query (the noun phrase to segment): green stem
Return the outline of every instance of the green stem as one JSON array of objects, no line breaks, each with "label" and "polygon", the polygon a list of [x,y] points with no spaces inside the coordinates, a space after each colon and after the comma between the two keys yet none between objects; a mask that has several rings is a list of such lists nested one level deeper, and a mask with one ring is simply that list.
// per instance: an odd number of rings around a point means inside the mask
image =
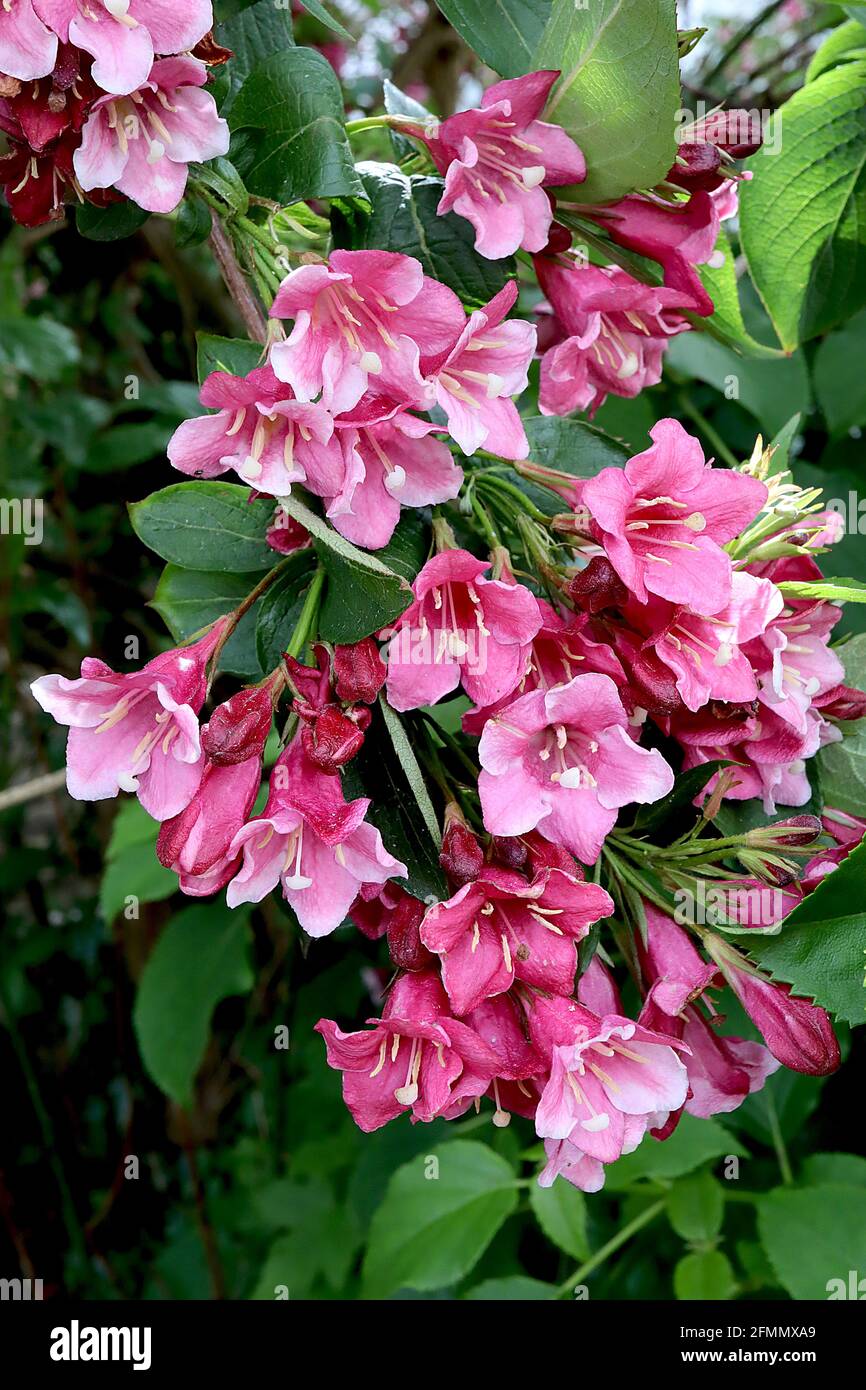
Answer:
[{"label": "green stem", "polygon": [[288,655],[298,658],[306,645],[315,624],[318,613],[322,590],[326,575],[323,567],[319,566],[315,571],[306,595],[302,609],[286,650]]},{"label": "green stem", "polygon": [[666,1206],[666,1201],[660,1200],[644,1210],[641,1214],[624,1227],[559,1287],[558,1293],[560,1297],[571,1292],[612,1255],[664,1211]]},{"label": "green stem", "polygon": [[769,1089],[765,1089],[764,1096],[769,1125],[774,1148],[776,1153],[783,1182],[786,1185],[792,1185],[794,1180],[791,1166],[772,1093]]},{"label": "green stem", "polygon": [[740,462],[713,426],[704,415],[691,401],[685,392],[680,392],[678,396],[678,402],[684,413],[691,418],[708,440],[718,456],[724,460],[728,466],[734,469],[739,469]]},{"label": "green stem", "polygon": [[400,128],[405,124],[406,118],[392,115],[380,115],[361,118],[346,122],[345,129],[348,136],[371,129],[382,128]]}]

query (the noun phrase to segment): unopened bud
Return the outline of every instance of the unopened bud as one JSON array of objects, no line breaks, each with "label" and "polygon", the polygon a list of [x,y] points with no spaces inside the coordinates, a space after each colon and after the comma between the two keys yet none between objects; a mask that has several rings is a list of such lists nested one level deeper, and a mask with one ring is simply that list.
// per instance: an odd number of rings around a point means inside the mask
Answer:
[{"label": "unopened bud", "polygon": [[201,730],[201,746],[211,762],[222,766],[238,764],[252,757],[261,757],[271,728],[273,711],[272,685],[268,684],[242,689],[214,710],[208,722]]},{"label": "unopened bud", "polygon": [[420,939],[419,929],[425,913],[425,905],[407,893],[401,893],[400,900],[390,915],[386,934],[391,958],[396,967],[411,971],[420,971],[430,965],[434,958]]},{"label": "unopened bud", "polygon": [[624,605],[628,598],[628,591],[606,556],[595,556],[588,565],[571,579],[567,586],[567,593],[578,606],[591,613],[596,613],[606,608]]},{"label": "unopened bud", "polygon": [[374,702],[385,681],[386,669],[375,642],[370,636],[352,645],[335,646],[334,667],[336,682],[336,692],[340,699],[350,703],[361,702],[368,705]]},{"label": "unopened bud", "polygon": [[457,808],[452,803],[446,811],[446,823],[439,860],[441,866],[453,881],[460,886],[475,880],[483,868],[484,862],[483,850],[476,837],[469,828]]},{"label": "unopened bud", "polygon": [[323,709],[312,716],[302,729],[301,738],[303,749],[309,759],[322,771],[333,776],[358,753],[364,742],[364,733],[358,722],[334,705],[326,705]]}]

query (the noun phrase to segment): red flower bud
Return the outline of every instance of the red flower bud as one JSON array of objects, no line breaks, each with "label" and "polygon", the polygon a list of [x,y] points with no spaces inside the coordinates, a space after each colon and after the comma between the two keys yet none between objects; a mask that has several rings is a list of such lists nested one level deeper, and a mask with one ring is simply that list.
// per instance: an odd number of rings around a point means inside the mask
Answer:
[{"label": "red flower bud", "polygon": [[484,866],[484,856],[482,848],[476,837],[459,816],[446,816],[446,826],[439,858],[440,865],[454,882],[461,886],[476,879]]},{"label": "red flower bud", "polygon": [[343,766],[356,756],[364,742],[364,734],[358,723],[335,705],[327,705],[320,711],[316,712],[305,725],[301,733],[302,746],[309,759],[323,772],[333,775]]},{"label": "red flower bud", "polygon": [[423,970],[433,962],[434,958],[420,940],[419,929],[426,910],[422,902],[401,890],[400,900],[390,915],[386,934],[391,958],[396,967],[411,971]]},{"label": "red flower bud", "polygon": [[336,679],[336,692],[340,699],[350,703],[361,702],[368,705],[374,702],[385,681],[386,668],[375,642],[370,636],[352,645],[336,646],[334,656],[334,667]]},{"label": "red flower bud", "polygon": [[266,685],[242,689],[214,710],[208,722],[201,730],[201,745],[211,762],[223,766],[238,764],[252,757],[261,757],[272,725],[273,705],[271,687]]},{"label": "red flower bud", "polygon": [[[328,703],[330,696],[330,659],[327,649],[321,644],[315,644],[314,649],[317,661],[316,667],[306,666],[289,654],[285,654],[283,659],[293,688],[301,701],[310,711],[318,711]],[[295,707],[301,712],[296,701]]]},{"label": "red flower bud", "polygon": [[591,613],[596,613],[608,607],[622,606],[628,600],[628,591],[605,556],[597,556],[590,561],[588,565],[571,579],[567,586],[568,594],[578,606]]},{"label": "red flower bud", "polygon": [[841,684],[824,693],[815,696],[812,703],[814,708],[819,709],[826,718],[845,721],[854,721],[866,717],[866,692]]},{"label": "red flower bud", "polygon": [[494,836],[492,840],[492,852],[495,862],[515,871],[521,871],[526,867],[529,856],[527,846],[522,839],[515,837]]}]

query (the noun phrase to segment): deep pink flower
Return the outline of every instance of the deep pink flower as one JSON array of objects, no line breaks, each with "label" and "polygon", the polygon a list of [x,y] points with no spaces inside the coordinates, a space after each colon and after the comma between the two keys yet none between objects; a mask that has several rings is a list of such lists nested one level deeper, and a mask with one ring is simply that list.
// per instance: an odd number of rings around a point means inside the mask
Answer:
[{"label": "deep pink flower", "polygon": [[63,43],[72,43],[93,56],[93,80],[108,93],[128,94],[143,86],[147,80],[156,54],[177,54],[192,49],[213,25],[211,0],[183,0],[183,4],[172,4],[167,0],[32,0],[36,13],[58,36]]},{"label": "deep pink flower", "polygon": [[439,858],[440,865],[445,871],[451,883],[459,887],[472,882],[478,878],[484,868],[485,861],[483,848],[477,837],[470,829],[455,803],[450,803],[445,810],[445,824]]},{"label": "deep pink flower", "polygon": [[541,71],[496,83],[483,94],[480,108],[459,112],[430,131],[423,128],[413,133],[424,139],[439,170],[445,175],[445,190],[437,210],[441,214],[453,210],[470,221],[476,232],[475,249],[484,256],[496,260],[514,253],[519,247],[535,253],[547,243],[552,217],[551,203],[543,187],[578,183],[586,177],[585,161],[579,148],[561,128],[538,120],[559,71]]},{"label": "deep pink flower", "polygon": [[529,1014],[530,1039],[550,1061],[550,1075],[545,1085],[535,1117],[536,1131],[541,1138],[568,1142],[591,1159],[607,1165],[637,1146],[647,1129],[658,1127],[686,1101],[688,1085],[687,1069],[677,1053],[688,1049],[675,1036],[648,1029],[620,1015],[598,1016],[577,1002],[556,997],[546,1000],[537,997]]},{"label": "deep pink flower", "polygon": [[364,733],[370,722],[370,711],[363,706],[356,710],[345,711],[335,704],[327,704],[321,709],[302,713],[303,725],[300,736],[305,755],[319,770],[333,776],[359,753],[364,741]]},{"label": "deep pink flower", "polygon": [[243,855],[242,867],[227,889],[227,901],[231,907],[243,902],[259,902],[281,882],[284,894],[306,933],[315,938],[329,934],[344,920],[362,885],[384,883],[393,876],[406,877],[406,867],[385,850],[379,831],[365,821],[369,798],[345,802],[339,778],[323,773],[308,760],[297,738],[278,759],[271,776],[269,798],[261,815],[240,828],[233,841],[229,853]]},{"label": "deep pink flower", "polygon": [[426,406],[432,402],[432,391],[420,369],[421,354],[433,357],[450,349],[464,328],[465,315],[459,299],[450,289],[425,275],[417,259],[394,252],[336,250],[326,262],[302,265],[285,278],[270,309],[272,317],[295,320],[289,339],[273,346],[270,359],[278,378],[290,384],[299,400],[312,401],[321,394],[322,402],[336,415],[351,410],[369,389],[402,403]]},{"label": "deep pink flower", "polygon": [[282,497],[289,495],[293,482],[302,483],[318,495],[331,495],[341,487],[345,473],[341,451],[333,437],[333,423],[328,412],[320,405],[296,401],[290,388],[278,380],[268,364],[240,377],[220,371],[211,373],[200,388],[201,404],[218,412],[183,421],[168,443],[168,457],[173,467],[192,477],[214,478],[233,468],[242,480],[260,492]]},{"label": "deep pink flower", "polygon": [[627,716],[613,681],[606,675],[584,674],[548,691],[540,689],[519,698],[487,722],[478,749],[482,770],[478,783],[486,829],[495,835],[518,835],[537,827],[544,837],[566,847],[585,863],[595,862],[604,840],[616,822],[619,808],[631,802],[652,802],[667,794],[673,785],[673,773],[658,751],[642,748],[629,736]]},{"label": "deep pink flower", "polygon": [[518,291],[516,281],[509,281],[485,307],[470,314],[457,341],[434,373],[436,402],[447,415],[449,432],[467,456],[481,448],[507,459],[524,459],[530,448],[513,398],[526,388],[528,368],[535,351],[536,331],[532,325],[521,319],[506,320],[506,315],[515,303]]},{"label": "deep pink flower", "polygon": [[266,543],[277,553],[287,555],[310,546],[311,538],[305,527],[288,514],[283,506],[279,505],[275,509],[272,520],[266,532]]},{"label": "deep pink flower", "polygon": [[686,299],[676,291],[643,285],[619,268],[565,263],[545,257],[537,257],[535,263],[539,284],[552,307],[560,337],[542,357],[539,408],[543,415],[566,415],[578,409],[593,415],[610,394],[632,398],[661,379],[663,355],[670,337],[690,328],[679,309]]},{"label": "deep pink flower", "polygon": [[646,603],[650,593],[705,614],[715,614],[729,602],[731,590],[731,560],[721,547],[752,520],[768,497],[764,484],[744,474],[707,465],[699,442],[674,419],[661,419],[650,432],[653,447],[629,460],[624,469],[610,467],[578,486],[580,500],[591,518],[592,530],[624,584],[639,602]]},{"label": "deep pink flower", "polygon": [[736,1110],[749,1094],[761,1090],[767,1078],[779,1069],[780,1063],[766,1046],[734,1036],[721,1035],[697,1007],[691,1006],[685,1010],[685,1024],[682,1036],[691,1053],[685,1058],[691,1093],[684,1107],[692,1115],[703,1118]]},{"label": "deep pink flower", "polygon": [[[750,708],[744,719],[738,707],[731,707],[729,721],[724,720],[724,705],[717,711],[711,704],[696,715],[672,717],[669,730],[685,748],[683,771],[720,758],[734,762],[737,782],[726,794],[728,799],[739,800],[761,797],[767,814],[774,814],[777,805],[802,806],[809,802],[812,792],[805,764],[824,744],[841,739],[841,733],[812,709],[807,712],[802,733],[783,720],[771,707],[763,706],[758,717]],[[713,789],[717,780],[717,773],[709,781],[698,802]]]},{"label": "deep pink flower", "polygon": [[269,680],[260,685],[243,688],[213,710],[207,724],[201,728],[201,743],[203,750],[212,763],[224,766],[238,764],[252,758],[261,758],[272,724],[274,701],[274,680]]},{"label": "deep pink flower", "polygon": [[71,680],[59,675],[47,675],[34,681],[30,688],[39,704],[61,724],[70,726],[67,748],[67,785],[70,795],[79,800],[100,800],[116,796],[120,790],[136,793],[146,812],[163,822],[184,809],[198,788],[204,760],[200,745],[198,714],[206,694],[206,667],[225,624],[222,619],[197,643],[157,655],[138,672],[118,674],[97,658],[87,657],[81,663],[81,678]]},{"label": "deep pink flower", "polygon": [[94,104],[83,127],[82,140],[73,160],[77,179],[85,191],[115,187],[147,211],[168,213],[180,203],[186,188],[189,163],[205,161],[227,153],[230,139],[227,122],[218,115],[213,96],[202,89],[209,75],[205,64],[189,56],[157,59],[147,75],[128,96],[105,95]]},{"label": "deep pink flower", "polygon": [[343,1097],[357,1125],[365,1132],[376,1130],[408,1108],[415,1119],[427,1123],[461,1100],[477,1098],[485,1092],[500,1063],[496,1052],[468,1026],[450,1017],[447,997],[437,975],[431,971],[402,975],[391,990],[381,1019],[368,1019],[372,1031],[344,1032],[330,1019],[320,1019],[315,1028],[326,1040],[328,1065],[343,1072]]},{"label": "deep pink flower", "polygon": [[714,306],[694,267],[710,260],[714,253],[722,217],[730,215],[730,208],[719,205],[709,193],[695,190],[686,201],[667,203],[656,197],[631,194],[615,204],[586,210],[586,214],[599,222],[615,244],[658,262],[662,268],[665,287],[678,292],[685,297],[683,307],[702,316],[713,314]]},{"label": "deep pink flower", "polygon": [[649,903],[644,902],[644,910],[647,924],[646,941],[638,940],[637,947],[644,978],[649,990],[649,996],[655,1006],[666,1014],[674,1017],[682,1013],[686,1006],[701,995],[718,975],[717,967],[703,959],[695,948],[689,935],[671,918]]},{"label": "deep pink flower", "polygon": [[635,603],[626,606],[625,615],[645,637],[644,647],[664,664],[674,675],[677,690],[687,709],[695,713],[711,699],[736,704],[757,700],[758,686],[754,670],[743,650],[744,646],[765,632],[784,607],[783,595],[772,582],[738,571],[732,573],[730,601],[709,618],[652,597],[647,605]]},{"label": "deep pink flower", "polygon": [[335,443],[342,448],[344,470],[339,491],[328,499],[327,514],[336,529],[354,543],[374,550],[388,544],[399,520],[401,507],[420,507],[456,499],[463,481],[463,473],[444,442],[431,436],[433,431],[441,428],[388,403],[370,400],[336,421]]},{"label": "deep pink flower", "polygon": [[542,870],[530,883],[518,873],[487,866],[475,881],[465,884],[448,901],[432,905],[420,926],[423,944],[441,957],[443,982],[456,1015],[465,1015],[487,999],[508,991],[516,979],[545,990],[567,995],[572,990],[577,960],[574,943],[585,938],[592,924],[613,913],[613,902],[605,890],[556,869]]},{"label": "deep pink flower", "polygon": [[541,617],[535,597],[524,586],[484,577],[489,565],[464,550],[450,549],[435,555],[425,564],[411,587],[416,600],[397,622],[387,647],[387,689],[389,703],[400,712],[436,702],[462,683],[465,691],[476,703],[490,704],[512,691],[522,676],[522,651],[541,626]]},{"label": "deep pink flower", "polygon": [[720,938],[708,933],[704,943],[751,1019],[762,1035],[773,1056],[793,1071],[820,1076],[832,1073],[841,1064],[839,1045],[826,1011],[804,998],[792,995],[790,985],[773,981],[760,974],[740,953]]},{"label": "deep pink flower", "polygon": [[225,887],[238,867],[238,856],[230,852],[231,844],[253,806],[261,784],[261,759],[252,757],[242,762],[222,766],[207,760],[197,792],[184,810],[162,824],[157,841],[156,853],[161,863],[179,874],[179,886],[184,893],[195,896],[209,895]]},{"label": "deep pink flower", "polygon": [[33,0],[5,0],[0,6],[0,73],[27,82],[46,76],[54,68],[58,49],[57,35],[42,22],[35,10]]},{"label": "deep pink flower", "polygon": [[[468,1025],[490,1047],[497,1057],[497,1072],[485,1094],[494,1104],[493,1124],[500,1129],[510,1124],[512,1112],[533,1120],[539,1097],[539,1079],[546,1070],[544,1059],[527,1038],[522,1012],[512,996],[506,994],[484,1001],[465,1019]],[[464,1098],[448,1108],[442,1117],[452,1119],[466,1112],[472,1103],[471,1098]]]}]

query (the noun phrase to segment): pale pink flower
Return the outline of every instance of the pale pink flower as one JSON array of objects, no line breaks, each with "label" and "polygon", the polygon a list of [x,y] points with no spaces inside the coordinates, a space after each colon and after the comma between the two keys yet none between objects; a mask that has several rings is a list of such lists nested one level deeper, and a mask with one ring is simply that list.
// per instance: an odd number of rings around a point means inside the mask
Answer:
[{"label": "pale pink flower", "polygon": [[145,810],[157,820],[164,821],[186,808],[198,788],[204,763],[197,716],[206,695],[206,668],[224,626],[223,619],[195,644],[159,654],[138,672],[118,674],[97,658],[85,657],[78,680],[50,674],[35,680],[30,688],[39,704],[59,723],[70,726],[67,747],[67,785],[70,795],[79,800],[98,800],[115,797],[119,791],[135,792]]},{"label": "pale pink flower", "polygon": [[208,896],[225,887],[239,866],[239,856],[231,854],[231,844],[253,806],[261,784],[261,757],[251,757],[244,761],[222,765],[207,760],[197,792],[182,812],[163,823],[157,840],[156,853],[161,863],[179,874],[179,888],[190,896]]},{"label": "pale pink flower", "polygon": [[227,903],[233,907],[243,902],[259,902],[281,882],[284,895],[305,932],[319,938],[335,930],[344,920],[362,885],[383,884],[393,876],[406,877],[406,867],[385,850],[379,831],[364,819],[370,804],[368,797],[345,802],[339,777],[321,772],[306,756],[297,738],[278,759],[271,776],[269,799],[261,815],[248,822],[235,835],[228,852],[232,857],[243,855],[241,867],[227,889]]},{"label": "pale pink flower", "polygon": [[688,322],[677,309],[685,303],[685,297],[675,291],[641,284],[620,268],[569,264],[540,255],[535,262],[539,283],[554,312],[559,338],[542,356],[539,407],[544,415],[565,415],[577,410],[594,414],[610,394],[632,398],[661,379],[663,356],[670,337],[690,328]]},{"label": "pale pink flower", "polygon": [[422,128],[413,133],[424,139],[439,170],[445,175],[445,190],[437,210],[441,215],[451,210],[466,218],[476,230],[475,249],[482,255],[493,260],[510,255],[520,247],[531,252],[540,251],[547,242],[553,211],[544,187],[578,183],[586,177],[585,160],[579,148],[561,128],[538,120],[559,71],[540,71],[496,83],[485,92],[480,107],[460,112],[437,125],[435,130]]},{"label": "pale pink flower", "polygon": [[415,600],[398,621],[389,640],[387,690],[389,703],[400,712],[437,702],[460,684],[476,703],[490,704],[513,691],[523,674],[525,648],[542,624],[536,598],[523,585],[485,577],[490,566],[464,550],[448,549],[430,558],[411,585]]},{"label": "pale pink flower", "polygon": [[627,716],[614,683],[608,676],[589,673],[548,691],[539,689],[519,698],[488,721],[481,736],[479,790],[486,829],[494,835],[520,835],[537,827],[542,836],[571,850],[583,863],[594,863],[621,807],[631,802],[650,803],[666,795],[673,787],[673,772],[658,751],[642,748],[629,736]]},{"label": "pale pink flower", "polygon": [[146,84],[156,55],[178,54],[194,48],[213,25],[211,0],[183,0],[178,5],[166,0],[32,0],[36,13],[63,43],[70,43],[90,53],[94,60],[92,74],[94,81],[106,92],[123,95],[131,93]]},{"label": "pale pink flower", "polygon": [[576,486],[579,499],[590,515],[593,536],[598,540],[624,585],[644,604],[651,593],[704,614],[715,614],[730,601],[732,563],[721,547],[752,520],[767,499],[767,488],[755,478],[728,469],[714,468],[705,462],[700,443],[674,419],[661,419],[650,432],[653,447],[629,460],[624,469],[609,466],[595,477]]},{"label": "pale pink flower", "polygon": [[311,401],[319,397],[335,415],[351,410],[368,390],[402,403],[426,406],[432,403],[432,390],[420,368],[421,355],[434,357],[451,349],[464,327],[465,315],[459,299],[450,289],[425,275],[417,259],[394,252],[335,250],[327,263],[304,264],[285,277],[271,308],[272,317],[295,320],[288,339],[273,346],[270,359],[278,377],[291,385],[299,401]]},{"label": "pale pink flower", "polygon": [[201,387],[200,400],[204,406],[217,409],[217,413],[183,421],[168,443],[168,457],[173,467],[194,478],[215,478],[231,469],[255,490],[283,498],[289,494],[293,483],[301,483],[318,495],[333,495],[342,485],[345,472],[342,451],[334,439],[331,415],[321,405],[296,401],[290,387],[277,380],[270,366],[265,365],[240,378],[221,371],[211,373]]},{"label": "pale pink flower", "polygon": [[24,82],[36,80],[50,73],[55,65],[58,48],[57,35],[43,23],[34,7],[34,0],[4,0],[0,5],[0,73]]}]

